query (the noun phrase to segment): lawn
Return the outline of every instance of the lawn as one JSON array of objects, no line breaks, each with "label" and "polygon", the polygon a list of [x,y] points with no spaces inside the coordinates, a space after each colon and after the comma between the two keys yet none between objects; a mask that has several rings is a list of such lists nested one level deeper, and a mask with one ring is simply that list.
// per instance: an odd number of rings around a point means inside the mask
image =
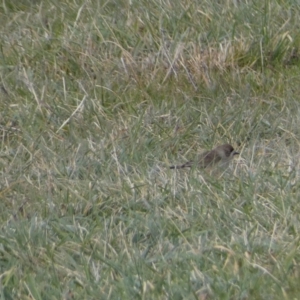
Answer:
[{"label": "lawn", "polygon": [[[0,210],[0,299],[200,299],[300,299],[300,163],[300,83],[300,37],[299,33],[300,3],[286,0],[243,1],[141,0],[79,0],[75,1],[5,0],[0,3]],[[193,169],[171,170],[170,165],[183,163],[210,149],[229,142],[240,153],[227,169]]]}]

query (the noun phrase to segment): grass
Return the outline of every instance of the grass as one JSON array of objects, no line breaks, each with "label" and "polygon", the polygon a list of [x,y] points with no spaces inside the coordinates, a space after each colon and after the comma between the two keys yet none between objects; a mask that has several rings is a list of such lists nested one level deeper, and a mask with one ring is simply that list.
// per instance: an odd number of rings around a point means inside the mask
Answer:
[{"label": "grass", "polygon": [[[6,299],[298,299],[300,262],[299,183],[299,37],[298,33],[299,7],[294,1],[202,1],[201,5],[196,1],[66,1],[62,2],[53,1],[3,1],[0,7],[0,85],[0,127],[1,131],[0,174],[0,298]],[[231,143],[241,154],[226,171],[188,170],[169,170],[167,166],[194,158],[199,153],[222,143]]]}]

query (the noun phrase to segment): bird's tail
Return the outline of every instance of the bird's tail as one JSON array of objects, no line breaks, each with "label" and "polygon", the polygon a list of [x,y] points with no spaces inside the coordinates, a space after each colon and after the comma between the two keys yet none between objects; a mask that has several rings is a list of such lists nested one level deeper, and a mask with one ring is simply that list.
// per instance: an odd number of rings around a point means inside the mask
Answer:
[{"label": "bird's tail", "polygon": [[188,162],[187,162],[181,165],[176,165],[170,166],[170,169],[179,169],[186,168],[190,167],[188,168],[192,167],[193,163],[194,162],[190,161]]}]

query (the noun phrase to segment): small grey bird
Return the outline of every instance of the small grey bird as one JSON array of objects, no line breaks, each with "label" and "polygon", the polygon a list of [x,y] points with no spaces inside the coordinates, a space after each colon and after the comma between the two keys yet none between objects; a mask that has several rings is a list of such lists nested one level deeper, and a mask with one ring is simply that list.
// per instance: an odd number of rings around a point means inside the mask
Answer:
[{"label": "small grey bird", "polygon": [[232,159],[234,155],[238,155],[239,153],[235,151],[233,147],[229,144],[226,144],[219,146],[210,151],[205,152],[203,153],[199,156],[197,161],[190,161],[185,163],[181,165],[178,165],[170,166],[170,169],[179,169],[188,167],[192,167],[192,166],[197,164],[198,165],[202,168],[207,168],[205,167],[213,166],[217,164],[221,164],[221,166],[227,166]]}]

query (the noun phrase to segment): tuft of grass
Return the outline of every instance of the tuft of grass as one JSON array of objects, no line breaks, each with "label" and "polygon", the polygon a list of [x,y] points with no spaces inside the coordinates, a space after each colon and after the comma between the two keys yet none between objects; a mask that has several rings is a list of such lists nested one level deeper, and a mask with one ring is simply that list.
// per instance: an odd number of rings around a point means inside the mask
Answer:
[{"label": "tuft of grass", "polygon": [[[164,1],[66,1],[47,1],[4,1],[0,6],[1,43],[0,50],[0,129],[1,133],[0,172],[0,216],[1,298],[8,299],[289,299],[297,298],[299,293],[299,148],[299,49],[298,26],[299,12],[296,3],[277,1],[250,2],[230,1]],[[231,143],[241,154],[227,170],[170,170],[167,166],[194,158],[200,153],[222,143]]]}]

